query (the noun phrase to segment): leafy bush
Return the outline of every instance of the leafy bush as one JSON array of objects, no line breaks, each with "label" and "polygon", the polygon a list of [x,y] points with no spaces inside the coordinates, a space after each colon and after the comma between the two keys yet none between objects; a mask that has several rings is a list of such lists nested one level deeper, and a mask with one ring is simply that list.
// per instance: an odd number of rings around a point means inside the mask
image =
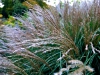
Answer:
[{"label": "leafy bush", "polygon": [[4,25],[8,25],[15,26],[15,18],[12,16],[10,16],[4,23]]},{"label": "leafy bush", "polygon": [[14,5],[13,8],[12,14],[23,15],[25,12],[26,11],[28,10],[26,6],[22,5],[22,3],[21,3],[17,0],[16,0]]},{"label": "leafy bush", "polygon": [[0,11],[3,15],[3,17],[7,18],[11,15],[14,15],[15,13],[19,13],[17,14],[22,15],[27,9],[26,5],[25,7],[19,0],[12,1],[14,0],[2,0],[2,1],[4,5],[4,8],[3,6],[2,11]]},{"label": "leafy bush", "polygon": [[12,0],[2,0],[2,2],[4,5],[3,9],[2,7],[2,12],[1,12],[3,16],[4,17],[8,18],[8,16],[12,14],[12,10],[14,10],[12,8],[14,4],[13,4]]},{"label": "leafy bush", "polygon": [[[0,12],[3,15],[3,17],[8,18],[8,17],[13,15],[14,16],[15,14],[23,15],[25,13],[25,11],[27,11],[28,10],[28,7],[29,5],[27,4],[27,1],[33,5],[37,4],[40,5],[42,8],[47,7],[47,4],[41,0],[35,0],[35,1],[32,1],[32,0],[2,0],[3,5],[4,4],[4,7],[3,8],[0,8]],[[36,3],[34,4],[34,3]],[[28,5],[28,6],[27,6]]]},{"label": "leafy bush", "polygon": [[23,3],[23,5],[27,6],[28,8],[32,8],[32,6],[37,5],[38,5],[42,8],[48,8],[48,5],[42,0],[25,0]]}]

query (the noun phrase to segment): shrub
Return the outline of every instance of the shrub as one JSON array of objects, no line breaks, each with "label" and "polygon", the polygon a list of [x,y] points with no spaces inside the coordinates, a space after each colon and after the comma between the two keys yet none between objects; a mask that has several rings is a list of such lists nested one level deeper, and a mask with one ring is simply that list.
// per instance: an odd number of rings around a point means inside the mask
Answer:
[{"label": "shrub", "polygon": [[13,14],[17,13],[20,15],[21,15],[28,9],[26,7],[22,5],[22,3],[18,0],[12,1],[14,0],[2,0],[2,1],[4,5],[4,8],[3,6],[1,13],[2,11],[3,17],[7,18],[11,15],[15,15]]},{"label": "shrub", "polygon": [[37,4],[41,6],[43,8],[47,7],[48,5],[44,2],[41,0],[34,0],[36,1],[28,0],[2,0],[2,2],[4,5],[4,7],[2,8],[0,8],[0,13],[4,16],[2,17],[8,18],[10,16],[14,16],[16,13],[20,15],[23,15],[25,12],[26,11],[28,10],[28,6],[30,6],[26,3],[28,2],[32,4],[33,5]]},{"label": "shrub", "polygon": [[48,8],[48,5],[42,0],[25,0],[23,3],[23,5],[27,6],[29,8],[33,8],[30,6],[33,6],[37,4],[38,5],[42,8]]},{"label": "shrub", "polygon": [[12,0],[2,0],[2,2],[4,5],[4,7],[2,9],[2,13],[3,17],[8,18],[8,16],[12,14],[12,9],[13,11],[12,6],[13,8],[13,4]]},{"label": "shrub", "polygon": [[26,6],[22,5],[22,3],[21,3],[17,0],[16,0],[14,5],[13,8],[12,14],[15,15],[13,14],[22,15],[28,10]]}]

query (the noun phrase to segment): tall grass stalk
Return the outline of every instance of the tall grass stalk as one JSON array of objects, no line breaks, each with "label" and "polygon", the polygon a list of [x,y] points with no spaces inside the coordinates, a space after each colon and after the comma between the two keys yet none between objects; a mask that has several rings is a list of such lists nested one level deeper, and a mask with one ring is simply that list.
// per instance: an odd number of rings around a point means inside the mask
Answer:
[{"label": "tall grass stalk", "polygon": [[[29,69],[26,71],[27,75],[53,75],[55,72],[55,75],[67,75],[65,74],[72,75],[86,75],[88,74],[93,75],[100,74],[99,69],[100,67],[98,66],[99,64],[100,65],[99,61],[100,45],[100,16],[100,1],[98,0],[94,0],[92,4],[90,5],[87,4],[87,2],[82,3],[74,2],[73,6],[70,6],[70,4],[66,2],[63,7],[59,4],[60,5],[59,8],[61,12],[57,11],[57,9],[51,6],[50,5],[48,9],[42,9],[40,6],[36,5],[31,9],[27,12],[28,16],[28,18],[26,18],[23,16],[16,15],[16,17],[15,18],[21,22],[25,28],[26,29],[21,32],[26,32],[26,34],[24,34],[25,40],[20,40],[22,39],[17,37],[12,39],[18,40],[14,42],[16,43],[8,43],[7,45],[11,51],[12,55],[14,54],[18,55],[15,57],[11,57],[12,61],[15,61],[21,58],[25,60],[20,60],[18,61],[20,62],[15,64],[23,69]],[[93,65],[95,61],[98,65]],[[93,73],[94,70],[95,73]],[[69,64],[70,61],[70,66]],[[85,8],[84,6],[85,4]]]}]

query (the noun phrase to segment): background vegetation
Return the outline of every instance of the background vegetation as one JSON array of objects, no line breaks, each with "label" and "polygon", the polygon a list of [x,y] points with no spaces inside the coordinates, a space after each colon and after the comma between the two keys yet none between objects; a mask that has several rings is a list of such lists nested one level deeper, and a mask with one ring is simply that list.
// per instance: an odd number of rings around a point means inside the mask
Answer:
[{"label": "background vegetation", "polygon": [[33,5],[37,4],[41,6],[43,8],[47,6],[47,4],[41,0],[2,0],[2,2],[4,5],[4,7],[2,8],[0,8],[1,11],[0,12],[3,16],[3,17],[7,18],[11,15],[15,16],[15,14],[23,15],[25,12],[25,11],[29,10],[27,9],[31,7],[27,7],[30,6],[26,3],[28,2]]}]

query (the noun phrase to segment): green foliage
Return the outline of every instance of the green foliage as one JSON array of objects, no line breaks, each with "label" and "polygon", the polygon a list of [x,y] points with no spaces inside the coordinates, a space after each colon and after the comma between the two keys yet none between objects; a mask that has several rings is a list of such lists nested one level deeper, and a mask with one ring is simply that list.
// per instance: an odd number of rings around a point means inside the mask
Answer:
[{"label": "green foliage", "polygon": [[3,24],[6,25],[13,27],[17,25],[22,29],[24,29],[24,28],[21,22],[16,20],[15,19],[13,16],[9,16],[9,17],[5,22],[4,20]]},{"label": "green foliage", "polygon": [[4,5],[4,8],[3,6],[2,11],[3,17],[6,17],[7,18],[9,14],[10,16],[12,13],[12,9],[13,11],[12,6],[14,5],[12,1],[13,0],[2,0],[2,1]]},{"label": "green foliage", "polygon": [[[2,8],[0,8],[0,13],[2,13],[3,17],[8,18],[11,14],[11,16],[15,14],[23,15],[25,12],[26,11],[28,10],[27,6],[24,6],[22,3],[28,0],[2,0],[2,1],[4,5],[4,7]],[[41,0],[35,0],[36,3],[42,7],[42,8],[47,7],[47,4]]]},{"label": "green foliage", "polygon": [[16,0],[14,5],[13,8],[12,14],[22,15],[26,12],[24,11],[27,11],[27,7],[23,5],[22,6],[22,2],[21,4],[18,0]]},{"label": "green foliage", "polygon": [[47,8],[49,6],[44,2],[42,1],[44,0],[36,0],[36,1],[38,4],[39,5],[43,8]]},{"label": "green foliage", "polygon": [[3,23],[6,25],[15,26],[15,23],[14,25],[15,22],[15,18],[14,20],[13,16],[11,16]]},{"label": "green foliage", "polygon": [[23,5],[27,6],[29,9],[34,7],[34,5],[38,5],[42,8],[48,8],[48,5],[44,2],[42,1],[44,0],[25,0],[23,3]]},{"label": "green foliage", "polygon": [[14,0],[2,0],[2,1],[4,5],[4,6],[1,11],[1,12],[3,15],[3,17],[7,18],[11,15],[15,15],[13,14],[17,13],[20,15],[21,15],[28,9],[26,7],[22,5],[22,3],[18,0],[12,1]]}]

